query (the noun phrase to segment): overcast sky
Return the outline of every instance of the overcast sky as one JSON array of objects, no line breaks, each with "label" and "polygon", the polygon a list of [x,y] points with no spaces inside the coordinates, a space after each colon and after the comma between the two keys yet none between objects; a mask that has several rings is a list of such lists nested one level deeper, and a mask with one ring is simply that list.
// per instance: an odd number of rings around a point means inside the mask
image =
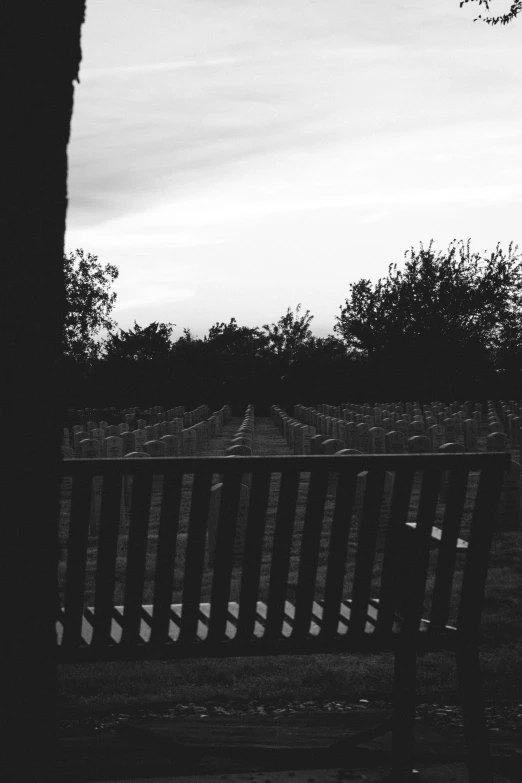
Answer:
[{"label": "overcast sky", "polygon": [[[312,326],[315,335],[330,334],[351,282],[385,276],[389,263],[403,263],[405,250],[433,238],[441,250],[454,238],[472,239],[472,248],[481,251],[522,240],[522,19],[505,28],[472,23],[480,8],[472,3],[461,9],[457,0],[89,0],[82,36],[83,59],[75,99],[69,158],[69,199],[66,252],[81,247],[119,268],[115,317],[122,329],[156,320],[176,323],[175,337],[186,327],[202,338],[212,324],[235,317],[240,325],[258,326],[273,321],[299,302],[315,316]],[[510,4],[496,1],[500,11]]]}]

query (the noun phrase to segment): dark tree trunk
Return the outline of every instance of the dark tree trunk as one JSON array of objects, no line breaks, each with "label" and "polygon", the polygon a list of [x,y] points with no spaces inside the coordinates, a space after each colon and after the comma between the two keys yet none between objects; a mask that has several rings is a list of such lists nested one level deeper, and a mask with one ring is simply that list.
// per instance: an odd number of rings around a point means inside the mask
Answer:
[{"label": "dark tree trunk", "polygon": [[2,271],[0,290],[2,469],[0,473],[0,544],[1,656],[0,780],[46,780],[52,778],[52,757],[55,750],[57,678],[54,656],[55,636],[54,624],[58,596],[56,567],[58,544],[60,440],[63,411],[59,379],[62,323],[64,316],[63,248],[67,200],[67,153],[73,102],[73,84],[80,64],[80,33],[85,11],[85,0],[6,0],[0,11],[0,28],[2,59],[2,128],[4,141],[0,183],[2,198],[0,244]]}]

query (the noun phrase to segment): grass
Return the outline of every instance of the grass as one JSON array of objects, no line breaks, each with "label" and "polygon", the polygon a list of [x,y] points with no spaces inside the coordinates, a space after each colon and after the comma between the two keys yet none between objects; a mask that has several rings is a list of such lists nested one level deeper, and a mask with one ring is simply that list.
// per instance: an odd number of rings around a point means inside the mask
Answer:
[{"label": "grass", "polygon": [[[390,696],[393,676],[393,660],[390,654],[377,655],[299,656],[194,661],[79,664],[60,665],[60,673],[63,705],[86,708],[125,709],[151,702],[185,703],[211,701],[287,700],[382,699]],[[522,699],[522,562],[521,558],[522,532],[500,532],[494,542],[488,579],[483,624],[483,644],[481,656],[486,698],[502,700]],[[427,654],[419,660],[418,691],[420,699],[451,702],[457,699],[456,677],[453,657],[448,653]],[[184,559],[188,518],[191,477],[187,477],[182,500],[173,602],[181,602]],[[152,598],[159,514],[160,486],[157,482],[152,502],[147,553],[145,603]],[[273,477],[263,554],[260,599],[266,598],[279,478]],[[300,485],[293,543],[288,597],[291,601],[295,589],[307,488],[304,475]],[[316,589],[319,598],[324,585],[335,484],[331,481],[326,504]],[[122,601],[124,592],[127,536],[123,525],[118,551],[115,603]],[[86,579],[86,605],[92,605],[96,568],[96,542],[94,536],[90,542]],[[64,494],[60,532],[63,556],[59,564],[62,583],[65,574],[68,500]],[[468,531],[476,479],[471,475],[461,535]],[[267,434],[258,426],[255,439],[265,451],[276,436],[268,424]],[[201,600],[210,598],[212,571],[205,569]],[[231,587],[231,601],[238,597],[240,570],[235,569]],[[350,595],[353,570],[348,568],[345,587],[346,597]],[[374,579],[377,586],[380,573],[380,557],[376,558]],[[414,522],[417,486],[411,503],[410,520]],[[426,604],[428,610],[433,580],[428,580]],[[455,590],[461,581],[461,569],[457,561]],[[355,531],[349,542],[350,551],[356,551]],[[442,506],[437,512],[442,519]]]}]

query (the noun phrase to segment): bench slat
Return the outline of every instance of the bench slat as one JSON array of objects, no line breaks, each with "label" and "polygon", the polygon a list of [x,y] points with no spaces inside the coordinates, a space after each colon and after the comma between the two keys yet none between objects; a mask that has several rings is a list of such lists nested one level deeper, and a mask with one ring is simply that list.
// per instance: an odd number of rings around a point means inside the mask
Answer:
[{"label": "bench slat", "polygon": [[260,579],[262,556],[262,546],[266,523],[266,515],[268,506],[271,476],[269,471],[264,470],[253,475],[245,538],[245,544],[240,593],[240,603],[238,623],[238,637],[242,639],[249,639],[255,631],[257,599]]},{"label": "bench slat", "polygon": [[299,470],[293,468],[281,474],[281,479],[273,541],[273,547],[267,605],[267,622],[265,635],[267,639],[275,639],[279,637],[282,625],[284,612],[284,604],[286,596],[294,523],[300,476]]},{"label": "bench slat", "polygon": [[364,497],[358,538],[355,570],[352,594],[352,613],[350,625],[350,633],[357,635],[363,633],[366,621],[367,608],[370,598],[372,578],[380,511],[385,481],[385,470],[377,469],[368,473]]},{"label": "bench slat", "polygon": [[111,643],[111,635],[112,610],[114,599],[115,578],[122,485],[122,474],[114,469],[104,475],[103,481],[98,544],[97,562],[95,586],[94,615],[93,644],[102,647]]},{"label": "bench slat", "polygon": [[317,571],[325,504],[327,495],[329,478],[327,471],[318,471],[311,474],[308,490],[307,502],[303,526],[296,596],[296,612],[293,631],[293,638],[308,636],[315,594]]},{"label": "bench slat", "polygon": [[237,521],[240,501],[241,475],[237,474],[226,474],[224,478],[219,515],[211,597],[211,604],[212,608],[209,629],[209,641],[220,643],[225,634],[231,578],[234,564],[234,555]]},{"label": "bench slat", "polygon": [[448,491],[442,526],[442,531],[436,566],[432,609],[430,619],[432,632],[438,632],[446,625],[451,603],[451,598],[455,567],[463,509],[465,504],[468,481],[468,472],[467,468],[450,471]]},{"label": "bench slat", "polygon": [[395,620],[395,614],[400,598],[403,593],[404,573],[402,562],[405,546],[404,528],[408,515],[412,490],[414,482],[414,470],[408,469],[398,470],[395,477],[390,509],[389,522],[384,549],[379,599],[379,605],[378,630],[383,633],[390,631]]},{"label": "bench slat", "polygon": [[152,633],[151,637],[152,643],[160,645],[166,643],[168,637],[176,555],[182,488],[182,474],[176,471],[170,470],[164,474],[158,534],[156,567],[154,585]]},{"label": "bench slat", "polygon": [[128,540],[127,565],[125,584],[124,611],[123,642],[132,645],[138,641],[140,632],[140,619],[144,585],[147,548],[147,537],[149,522],[153,476],[150,474],[133,477],[131,508]]},{"label": "bench slat", "polygon": [[206,540],[207,522],[209,513],[212,472],[204,469],[194,474],[192,492],[185,561],[182,608],[181,629],[181,639],[185,642],[193,641],[196,637],[198,617],[204,562]]},{"label": "bench slat", "polygon": [[458,622],[459,632],[472,643],[478,641],[480,630],[480,622],[483,606],[489,556],[494,529],[491,520],[495,518],[500,499],[504,475],[501,465],[497,463],[494,467],[481,473],[472,518],[468,551],[464,571]]},{"label": "bench slat", "polygon": [[441,471],[435,470],[423,473],[416,522],[416,528],[408,537],[407,542],[408,560],[402,564],[406,574],[406,581],[404,599],[402,606],[404,614],[404,630],[408,633],[416,631],[420,625],[425,596],[426,580],[429,562],[431,538],[431,531],[434,524],[441,481]]},{"label": "bench slat", "polygon": [[89,514],[91,495],[91,476],[79,475],[74,478],[72,488],[69,537],[67,547],[67,566],[64,593],[65,626],[64,631],[64,644],[73,647],[81,643],[82,635],[83,612],[87,558]]},{"label": "bench slat", "polygon": [[337,627],[338,622],[339,610],[343,596],[348,542],[351,528],[355,499],[357,473],[353,470],[350,474],[338,477],[337,488],[333,515],[324,592],[324,612],[321,633],[324,637],[333,635]]}]

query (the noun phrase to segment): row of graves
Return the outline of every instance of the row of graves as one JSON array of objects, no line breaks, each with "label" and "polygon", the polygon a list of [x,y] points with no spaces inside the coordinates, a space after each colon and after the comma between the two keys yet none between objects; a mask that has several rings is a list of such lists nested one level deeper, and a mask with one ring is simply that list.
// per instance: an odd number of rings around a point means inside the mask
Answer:
[{"label": "row of graves", "polygon": [[512,449],[516,449],[519,453],[522,445],[522,402],[511,400],[507,402],[501,400],[497,403],[488,400],[487,406],[489,427],[492,423],[496,427],[495,431],[504,432]]},{"label": "row of graves", "polygon": [[[487,412],[484,417],[481,403],[476,403],[472,412],[468,403],[446,406],[441,403],[434,403],[421,409],[416,403],[400,403],[383,406],[357,405],[306,407],[302,405],[294,405],[293,417],[277,406],[271,406],[271,418],[294,454],[326,454],[344,456],[352,454],[384,454],[452,452],[456,453],[481,451],[483,441],[488,452],[508,451],[511,445],[520,450],[521,432],[514,422],[509,433],[503,432],[504,426],[493,402],[487,404]],[[500,524],[503,530],[519,530],[522,518],[520,461],[513,461],[509,472],[505,477],[500,510]],[[388,516],[393,486],[392,475],[387,475],[381,514],[383,520]],[[359,475],[355,513],[362,508],[362,499],[366,484],[366,471]],[[443,478],[440,495],[441,503],[446,502],[447,480]]]},{"label": "row of graves", "polygon": [[[421,409],[417,403],[389,403],[385,406],[355,405],[334,406],[321,404],[317,408],[294,405],[293,422],[311,429],[290,437],[289,444],[295,453],[335,453],[343,448],[354,449],[362,453],[426,453],[435,452],[444,445],[452,444],[456,451],[476,452],[482,450],[482,440],[487,451],[503,451],[509,449],[510,437],[503,430],[502,422],[493,408],[488,403],[487,420],[485,424],[482,403],[475,403],[474,410],[470,409],[470,403],[445,405],[441,403],[434,403]],[[311,451],[306,450],[309,442]]]},{"label": "row of graves", "polygon": [[83,424],[77,424],[63,430],[62,454],[65,459],[82,458],[112,458],[149,456],[154,457],[167,457],[194,456],[207,446],[210,438],[220,436],[224,426],[231,418],[231,407],[226,405],[211,414],[207,405],[202,405],[192,411],[186,411],[182,405],[166,411],[160,406],[155,407],[148,423],[146,418],[141,418],[136,410],[124,413],[124,421],[110,426],[106,420],[97,421],[93,419]]},{"label": "row of graves", "polygon": [[[254,434],[254,405],[248,405],[241,423],[225,451],[226,457],[238,457],[251,456],[253,452]],[[241,485],[236,523],[236,533],[234,549],[234,565],[240,565],[244,542],[250,497],[251,479],[251,474],[243,474],[241,478]],[[217,531],[223,488],[223,483],[219,481],[212,486],[207,530],[208,550],[208,566],[213,567],[217,536]]]},{"label": "row of graves", "polygon": [[[204,405],[187,412],[182,405],[166,410],[161,406],[152,407],[149,421],[156,419],[155,423],[147,423],[147,419],[137,418],[139,409],[124,412],[125,421],[110,426],[107,421],[88,420],[85,424],[73,425],[71,430],[64,428],[63,435],[62,454],[64,459],[137,458],[195,456],[207,447],[210,439],[221,435],[224,427],[231,419],[231,407],[226,405],[211,414],[208,406]],[[96,535],[98,529],[101,509],[102,477],[94,477],[93,481],[90,508],[89,535]],[[129,524],[132,492],[132,476],[125,476],[120,507],[120,520],[125,525]],[[61,490],[66,493],[70,491],[72,478],[64,478]]]}]

